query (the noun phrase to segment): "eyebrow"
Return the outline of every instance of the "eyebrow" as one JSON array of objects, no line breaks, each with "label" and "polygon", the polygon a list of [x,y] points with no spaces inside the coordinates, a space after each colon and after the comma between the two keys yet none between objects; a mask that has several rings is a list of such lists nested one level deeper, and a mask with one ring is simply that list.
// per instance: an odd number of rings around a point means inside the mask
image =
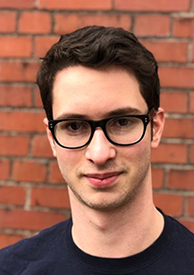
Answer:
[{"label": "eyebrow", "polygon": [[140,110],[136,108],[128,107],[124,108],[119,108],[115,110],[108,112],[108,114],[106,115],[111,116],[123,115],[130,114],[135,114],[133,115],[137,114],[141,114],[145,113]]},{"label": "eyebrow", "polygon": [[[125,107],[127,108],[119,108],[106,113],[105,114],[105,118],[110,118],[108,117],[123,115],[132,114],[136,115],[141,114],[146,114],[140,110],[139,109],[130,107]],[[75,118],[91,120],[90,116],[88,114],[72,113],[64,113],[60,115],[55,119],[58,120],[64,119]]]}]

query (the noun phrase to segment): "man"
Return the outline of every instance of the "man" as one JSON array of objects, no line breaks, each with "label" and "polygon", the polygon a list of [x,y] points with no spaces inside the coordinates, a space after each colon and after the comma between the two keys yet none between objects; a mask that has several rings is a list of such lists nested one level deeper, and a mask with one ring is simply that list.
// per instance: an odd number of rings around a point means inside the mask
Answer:
[{"label": "man", "polygon": [[159,106],[159,82],[156,62],[152,54],[140,44],[134,35],[122,29],[94,26],[84,28],[63,36],[48,52],[43,61],[38,74],[38,83],[47,117],[44,121],[47,129],[48,138],[54,155],[57,159],[60,170],[68,186],[72,212],[72,218],[51,228],[45,230],[31,239],[23,240],[16,244],[4,249],[0,253],[0,274],[25,275],[39,274],[52,275],[126,274],[173,275],[185,275],[194,274],[194,235],[172,218],[167,216],[153,205],[150,156],[152,148],[156,148],[160,141],[164,124],[164,111]]}]

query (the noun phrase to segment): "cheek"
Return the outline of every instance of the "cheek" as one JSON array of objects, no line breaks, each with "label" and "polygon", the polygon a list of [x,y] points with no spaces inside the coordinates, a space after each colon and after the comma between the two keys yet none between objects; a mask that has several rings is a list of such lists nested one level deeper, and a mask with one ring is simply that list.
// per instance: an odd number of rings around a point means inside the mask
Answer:
[{"label": "cheek", "polygon": [[81,154],[79,154],[79,152],[75,150],[67,150],[63,148],[57,148],[56,151],[56,156],[59,168],[61,172],[61,173],[65,179],[71,175],[71,174],[75,175],[75,171],[79,166],[81,159]]},{"label": "cheek", "polygon": [[128,150],[126,150],[125,155],[125,157],[132,165],[135,164],[146,162],[150,162],[151,156],[151,140],[150,136],[145,136],[143,140],[135,145],[129,146]]}]

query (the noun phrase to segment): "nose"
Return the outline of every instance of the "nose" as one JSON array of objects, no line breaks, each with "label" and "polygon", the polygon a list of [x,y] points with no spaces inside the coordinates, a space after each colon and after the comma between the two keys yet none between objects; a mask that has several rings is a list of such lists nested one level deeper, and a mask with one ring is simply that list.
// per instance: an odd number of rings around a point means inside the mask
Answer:
[{"label": "nose", "polygon": [[93,137],[90,143],[87,147],[85,155],[86,158],[94,163],[98,165],[104,165],[108,160],[113,159],[114,159],[116,155],[116,151],[115,146],[108,141],[102,129],[101,128],[97,128],[94,133]]}]

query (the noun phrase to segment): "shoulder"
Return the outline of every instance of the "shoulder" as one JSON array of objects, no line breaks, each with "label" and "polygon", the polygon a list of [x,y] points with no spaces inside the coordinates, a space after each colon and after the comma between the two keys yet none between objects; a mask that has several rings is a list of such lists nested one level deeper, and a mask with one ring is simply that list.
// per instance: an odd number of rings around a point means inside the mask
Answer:
[{"label": "shoulder", "polygon": [[173,217],[171,216],[166,215],[162,210],[158,209],[159,212],[163,215],[164,219],[164,231],[166,236],[170,236],[170,239],[171,241],[177,239],[184,241],[189,241],[194,242],[194,234],[179,221]]},{"label": "shoulder", "polygon": [[183,265],[183,263],[189,266],[192,265],[193,268],[194,264],[194,234],[185,227],[185,226],[175,219],[171,217],[167,216],[165,216],[166,230],[166,234],[169,238],[169,244],[167,247],[166,255],[168,255],[168,259],[175,258],[178,260],[177,265]]},{"label": "shoulder", "polygon": [[[166,217],[169,219],[170,219],[173,225],[173,238],[177,240],[176,241],[181,241],[185,243],[186,244],[187,242],[193,245],[193,250],[194,248],[194,233],[193,233],[187,228],[185,226],[175,219],[171,217]],[[176,239],[178,238],[178,240]]]},{"label": "shoulder", "polygon": [[[28,239],[24,239],[12,245],[7,247],[0,250],[0,274],[13,274],[12,271],[15,274],[21,274],[24,269],[32,262],[41,261],[39,260],[45,261],[45,259],[52,259],[54,252],[53,247],[58,247],[60,250],[60,245],[62,245],[62,241],[66,240],[63,237],[66,233],[68,226],[72,223],[69,219],[68,221],[62,222],[53,226],[42,231],[37,235]],[[5,273],[9,271],[11,273]]]},{"label": "shoulder", "polygon": [[193,274],[192,271],[194,267],[194,234],[188,230],[185,226],[178,221],[172,217],[162,214],[164,215],[165,223],[164,229],[162,235],[159,239],[158,253],[157,260],[154,265],[159,271],[160,269],[161,274],[189,274],[187,275]]}]

